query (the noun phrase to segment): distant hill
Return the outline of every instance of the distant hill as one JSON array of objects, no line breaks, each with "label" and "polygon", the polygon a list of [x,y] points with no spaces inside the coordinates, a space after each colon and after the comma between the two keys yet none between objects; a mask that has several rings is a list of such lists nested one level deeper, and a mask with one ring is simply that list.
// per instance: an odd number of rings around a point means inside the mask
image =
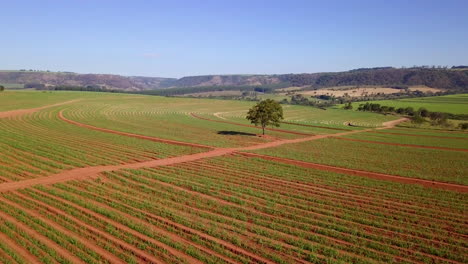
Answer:
[{"label": "distant hill", "polygon": [[137,91],[154,89],[166,86],[172,81],[177,80],[170,78],[146,77],[130,77],[108,74],[84,74],[56,72],[41,72],[19,71],[0,71],[0,83],[11,83],[28,85],[32,87],[37,86],[99,86],[103,86],[112,89],[131,91]]},{"label": "distant hill", "polygon": [[344,72],[289,74],[263,75],[212,75],[183,77],[179,79],[152,77],[134,77],[106,74],[85,74],[54,72],[8,71],[0,71],[0,83],[35,84],[46,86],[99,86],[117,90],[138,91],[171,88],[196,87],[213,87],[217,89],[224,86],[228,87],[243,86],[265,86],[279,88],[293,86],[301,87],[308,86],[312,89],[341,86],[378,85],[384,85],[388,86],[403,85],[411,86],[416,85],[424,85],[429,87],[452,90],[468,91],[468,70],[462,66],[455,66],[451,69],[429,68],[417,68],[399,69],[390,67],[364,68]]}]

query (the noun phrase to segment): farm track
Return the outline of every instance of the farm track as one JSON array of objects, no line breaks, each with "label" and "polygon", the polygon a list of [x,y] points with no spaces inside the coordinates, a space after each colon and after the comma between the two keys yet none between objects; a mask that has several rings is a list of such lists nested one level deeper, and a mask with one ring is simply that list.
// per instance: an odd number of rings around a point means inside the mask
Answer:
[{"label": "farm track", "polygon": [[[94,166],[71,170],[40,178],[0,184],[0,192],[13,191],[0,196],[0,202],[5,208],[14,207],[25,212],[61,233],[72,237],[102,258],[113,263],[124,262],[121,258],[106,250],[97,240],[110,240],[122,250],[144,262],[163,263],[175,255],[192,263],[203,262],[159,241],[154,235],[168,237],[173,241],[194,247],[207,255],[229,263],[238,263],[236,259],[208,245],[219,245],[226,251],[256,262],[272,263],[269,253],[296,263],[308,263],[303,254],[312,254],[310,250],[297,251],[297,246],[290,245],[285,241],[293,241],[302,231],[299,226],[310,226],[310,230],[319,241],[323,239],[326,243],[309,240],[304,242],[326,248],[325,255],[313,253],[321,260],[329,259],[328,250],[342,256],[364,260],[370,263],[379,261],[373,255],[385,256],[396,261],[412,263],[422,263],[429,259],[447,263],[461,263],[459,258],[448,258],[431,252],[429,244],[452,247],[451,242],[467,236],[457,233],[452,233],[458,237],[439,241],[430,236],[403,230],[419,224],[437,233],[448,219],[454,226],[454,232],[461,232],[464,221],[457,218],[457,214],[450,215],[447,219],[436,217],[431,222],[430,211],[420,212],[418,206],[428,206],[427,201],[407,207],[383,198],[379,201],[367,200],[365,195],[346,193],[340,194],[340,189],[321,184],[323,177],[318,177],[314,183],[290,181],[264,175],[257,178],[251,177],[262,170],[255,168],[238,170],[237,163],[232,163],[230,168],[213,165],[223,159],[205,159],[224,156],[267,165],[267,160],[302,167],[353,175],[452,190],[453,186],[465,188],[459,192],[468,192],[468,186],[423,180],[336,167],[250,153],[245,153],[241,151],[267,148],[319,139],[372,131],[372,129],[350,131],[336,134],[310,136],[287,140],[283,139],[247,147],[231,148],[221,148],[144,136],[91,126],[64,118],[61,111],[59,119],[71,124],[98,131],[163,143],[204,148],[207,152],[148,161],[128,160],[118,165]],[[168,210],[207,227],[212,225],[212,216],[222,219],[213,230],[214,235],[196,225],[191,226],[159,214],[146,205],[153,196],[168,197],[157,192],[165,192],[164,188],[177,190],[179,195],[186,193],[223,206],[252,211],[257,222],[247,221],[247,231],[237,227],[243,225],[244,221],[221,214],[213,208],[205,207],[200,203],[187,202],[178,204],[179,200],[167,200]],[[279,245],[281,250],[264,247],[255,252],[256,242],[248,241],[240,246],[222,238],[223,231],[241,234],[238,238],[247,240],[251,237]],[[361,227],[370,235],[365,237],[353,237],[346,227],[338,232],[326,227],[335,219],[341,220],[341,214],[348,220],[342,219],[347,224]],[[346,215],[349,211],[353,215],[354,208],[359,208],[360,217],[365,215],[372,219],[383,219],[377,226],[367,226]],[[413,238],[423,242],[423,248],[400,247],[391,240]],[[59,255],[78,263],[83,262],[84,258],[77,259],[75,251],[62,246],[56,251]],[[25,222],[17,225],[28,234],[43,241],[44,235]],[[20,255],[31,263],[38,258],[25,251],[17,251],[13,240],[0,232]],[[101,227],[102,223],[106,223],[127,238],[137,238],[128,243]],[[150,172],[161,176],[151,178],[139,174],[134,178],[128,176],[135,172],[119,169],[140,169],[144,173]],[[142,226],[151,226],[150,234],[135,230],[126,221]],[[34,189],[16,190],[38,184],[52,184],[64,181],[68,183]],[[308,210],[314,203],[310,195],[328,201],[317,208]],[[206,187],[202,179],[209,179],[211,188],[219,191],[209,195],[202,190]],[[78,231],[64,225],[60,216],[85,230]],[[264,219],[276,219],[277,230],[264,223]],[[268,191],[276,192],[274,206],[269,205]],[[11,221],[8,210],[0,213],[0,220]],[[353,245],[356,240],[363,247],[363,251],[354,251]],[[403,221],[398,228],[385,218]],[[139,241],[151,244],[146,250],[140,250]],[[403,120],[394,120],[381,129],[390,128]],[[97,239],[86,237],[81,232],[92,232]],[[191,242],[191,236],[198,237],[205,243]],[[465,244],[461,242],[449,250],[456,251]],[[162,248],[169,251],[159,256],[156,248]],[[249,192],[249,186],[259,186],[256,193]],[[330,206],[336,206],[341,209],[331,214]],[[99,188],[111,191],[112,195],[106,196]],[[99,181],[81,181],[102,176]],[[71,215],[62,205],[78,213]],[[387,210],[385,215],[378,214],[379,208]],[[47,247],[55,249],[50,242],[58,243],[48,239]],[[379,234],[385,235],[383,240],[374,240]],[[240,190],[245,187],[245,191],[234,192],[231,187]],[[269,233],[274,234],[278,239],[270,239]],[[37,196],[43,197],[46,201],[38,200]],[[302,252],[294,256],[289,252]],[[216,173],[227,177],[216,177]],[[156,222],[164,226],[151,225]],[[143,207],[132,206],[140,203]],[[112,214],[102,213],[101,209]],[[165,177],[173,179],[166,182]],[[201,215],[210,215],[207,219]],[[93,225],[94,220],[100,225]],[[383,251],[385,247],[392,250]],[[51,204],[47,200],[56,202]]]},{"label": "farm track", "polygon": [[64,121],[71,124],[82,127],[103,132],[115,134],[125,136],[141,139],[157,142],[185,146],[204,148],[208,148],[212,149],[213,147],[208,146],[199,144],[192,143],[188,143],[179,141],[164,139],[153,137],[141,135],[130,133],[117,131],[109,129],[101,128],[81,123],[71,120],[68,119],[64,117],[62,111],[60,111],[59,114],[59,118]]},{"label": "farm track", "polygon": [[350,141],[367,143],[374,144],[379,144],[396,146],[409,147],[416,148],[435,149],[442,150],[455,151],[468,152],[468,149],[456,148],[442,147],[434,146],[430,146],[411,144],[406,144],[387,142],[376,141],[357,139],[338,137],[332,137],[335,139]]},{"label": "farm track", "polygon": [[29,114],[40,111],[41,110],[57,106],[59,106],[76,102],[81,100],[79,99],[75,100],[72,100],[55,104],[49,105],[44,106],[35,108],[27,109],[22,109],[0,112],[0,118],[5,118],[19,116],[27,114]]},{"label": "farm track", "polygon": [[[69,170],[45,177],[29,179],[13,182],[0,183],[0,192],[10,191],[28,187],[39,184],[52,184],[71,180],[96,178],[100,172],[124,169],[133,169],[162,166],[186,162],[212,157],[216,157],[237,152],[247,156],[255,157],[287,163],[309,168],[313,168],[328,171],[332,171],[352,175],[367,177],[376,179],[387,180],[403,183],[419,184],[428,187],[455,190],[461,192],[468,192],[467,186],[432,181],[364,171],[350,169],[306,162],[274,157],[270,156],[246,153],[240,151],[246,151],[262,149],[280,146],[286,144],[290,144],[303,142],[332,137],[348,135],[357,133],[373,131],[373,129],[356,130],[333,134],[317,135],[295,139],[279,140],[255,145],[247,147],[233,148],[215,148],[210,146],[163,139],[101,128],[66,119],[60,111],[59,118],[64,121],[71,124],[103,132],[138,138],[146,140],[193,147],[199,147],[212,150],[206,152],[163,159],[140,162],[128,164],[101,166],[93,166]],[[386,126],[380,129],[391,128],[400,122],[406,121],[406,117],[402,119],[386,122]]]}]

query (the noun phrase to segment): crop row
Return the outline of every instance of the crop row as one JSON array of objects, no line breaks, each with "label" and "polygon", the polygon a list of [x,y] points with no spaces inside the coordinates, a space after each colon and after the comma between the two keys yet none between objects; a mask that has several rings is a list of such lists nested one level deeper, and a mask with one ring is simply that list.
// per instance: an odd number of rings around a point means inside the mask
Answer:
[{"label": "crop row", "polygon": [[268,155],[282,157],[316,163],[367,171],[424,179],[463,184],[468,184],[468,167],[466,161],[468,158],[468,152],[432,149],[426,149],[386,145],[342,140],[340,139],[327,138],[313,141],[284,145],[274,148],[264,149],[255,151],[255,152]]},{"label": "crop row", "polygon": [[42,111],[30,115],[18,116],[12,119],[0,119],[0,147],[2,151],[0,155],[0,180],[4,182],[9,181],[15,181],[28,178],[47,176],[63,170],[79,167],[89,166],[119,164],[161,158],[202,151],[196,148],[169,145],[93,131],[65,123],[57,118],[57,109]]},{"label": "crop row", "polygon": [[[373,141],[390,143],[397,144],[408,144],[422,146],[430,146],[437,147],[452,148],[456,151],[464,150],[468,151],[468,138],[450,137],[446,138],[434,137],[427,137],[418,135],[410,136],[403,134],[392,134],[374,133],[362,133],[345,136],[347,138]],[[362,144],[366,144],[365,142]]]},{"label": "crop row", "polygon": [[[138,108],[138,104],[134,105],[131,102],[127,105],[118,104],[114,105],[100,105],[90,102],[87,108],[80,108],[76,107],[66,109],[63,113],[66,118],[94,126],[126,132],[149,136],[194,143],[200,143],[220,147],[245,146],[265,142],[265,139],[253,136],[261,130],[255,128],[241,127],[231,124],[223,124],[202,120],[191,117],[189,112],[173,111],[158,108],[158,106],[144,105]],[[291,135],[275,132],[272,134],[278,137],[291,137]],[[243,132],[237,134],[234,132]]]},{"label": "crop row", "polygon": [[[85,262],[109,260],[104,251],[126,261],[140,261],[149,260],[168,262],[197,262],[214,263],[219,262],[336,263],[418,262],[437,263],[463,263],[467,261],[465,231],[468,224],[464,218],[467,197],[463,194],[437,190],[429,194],[421,187],[409,189],[403,184],[391,183],[277,164],[267,161],[239,156],[230,156],[150,169],[130,170],[109,172],[99,179],[64,183],[4,194],[2,198],[2,211],[14,218],[25,219],[23,223]],[[72,237],[78,241],[71,247],[61,237]],[[26,216],[32,215],[43,222],[33,223]],[[439,202],[434,202],[433,195],[437,195]]]}]

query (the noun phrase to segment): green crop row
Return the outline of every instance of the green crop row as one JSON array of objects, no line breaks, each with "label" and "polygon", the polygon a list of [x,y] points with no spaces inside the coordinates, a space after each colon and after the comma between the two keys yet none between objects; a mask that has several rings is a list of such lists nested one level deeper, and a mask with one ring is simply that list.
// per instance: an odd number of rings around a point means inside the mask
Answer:
[{"label": "green crop row", "polygon": [[274,156],[300,160],[315,163],[325,164],[340,167],[402,176],[407,177],[463,184],[468,185],[468,167],[466,161],[468,158],[467,152],[415,148],[348,141],[329,138],[314,141],[283,145],[279,147],[259,150],[253,152]]}]

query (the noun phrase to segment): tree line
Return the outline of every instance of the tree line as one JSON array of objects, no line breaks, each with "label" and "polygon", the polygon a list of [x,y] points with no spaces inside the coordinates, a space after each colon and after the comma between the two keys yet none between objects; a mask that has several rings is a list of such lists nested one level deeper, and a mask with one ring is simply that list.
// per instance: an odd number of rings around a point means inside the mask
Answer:
[{"label": "tree line", "polygon": [[404,85],[408,86],[419,85],[425,85],[429,87],[466,91],[468,90],[468,71],[464,70],[454,70],[457,69],[465,69],[464,66],[457,66],[457,68],[450,69],[444,68],[420,68],[422,67],[400,69],[387,67],[364,69],[358,69],[353,71],[332,73],[293,74],[280,75],[276,76],[283,82],[289,83],[293,86],[310,86],[310,89],[314,89],[326,87],[365,85],[376,85],[395,86]]},{"label": "tree line", "polygon": [[[430,124],[434,126],[450,126],[448,119],[464,120],[468,120],[468,115],[464,114],[455,114],[440,112],[432,112],[423,107],[416,109],[412,107],[401,107],[397,108],[392,106],[387,106],[376,103],[370,103],[368,102],[364,104],[360,104],[357,110],[360,111],[376,112],[377,113],[388,114],[392,113],[397,114],[410,116],[413,123],[418,124],[422,124],[428,119],[430,120]],[[468,129],[468,123],[461,123],[458,128],[464,129]],[[352,104],[348,102],[343,108],[348,110],[353,108]]]}]

